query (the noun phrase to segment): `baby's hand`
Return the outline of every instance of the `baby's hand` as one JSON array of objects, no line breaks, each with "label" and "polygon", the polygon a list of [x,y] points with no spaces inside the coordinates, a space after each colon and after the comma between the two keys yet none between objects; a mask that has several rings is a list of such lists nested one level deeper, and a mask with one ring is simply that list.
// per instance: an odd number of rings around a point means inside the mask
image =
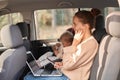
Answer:
[{"label": "baby's hand", "polygon": [[54,53],[57,57],[58,54],[63,52],[62,47],[62,43],[55,43],[57,44],[52,47],[52,48],[54,52]]},{"label": "baby's hand", "polygon": [[60,47],[61,45],[61,43],[56,43],[55,47],[56,45],[56,49]]},{"label": "baby's hand", "polygon": [[58,51],[58,48],[57,50],[55,44],[52,48],[53,51],[56,56],[59,52]]}]

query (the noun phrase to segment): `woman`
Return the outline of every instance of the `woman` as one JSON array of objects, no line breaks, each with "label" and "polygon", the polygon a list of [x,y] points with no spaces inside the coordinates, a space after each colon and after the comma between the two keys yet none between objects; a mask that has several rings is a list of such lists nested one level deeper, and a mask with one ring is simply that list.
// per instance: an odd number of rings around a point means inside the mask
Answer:
[{"label": "woman", "polygon": [[77,12],[73,18],[73,27],[75,31],[75,34],[74,39],[72,44],[73,45],[69,47],[65,47],[63,51],[64,51],[63,57],[63,61],[62,63],[60,62],[56,62],[56,63],[55,67],[57,68],[61,68],[62,72],[71,80],[88,80],[90,73],[90,69],[91,67],[95,56],[98,48],[98,44],[97,42],[91,34],[91,29],[93,28],[94,20],[93,16],[92,15],[89,11],[80,11],[78,12]]},{"label": "woman", "polygon": [[69,80],[67,79],[74,80],[88,80],[90,73],[90,69],[91,67],[95,56],[98,48],[98,44],[97,42],[91,34],[91,30],[93,27],[94,19],[92,14],[88,11],[80,11],[76,13],[73,18],[73,27],[75,31],[75,34],[72,45],[68,47],[66,47],[62,50],[64,51],[63,57],[63,61],[61,62],[56,62],[54,66],[56,66],[54,67],[62,70],[60,71],[62,71],[64,75],[60,77],[39,77],[39,80]]}]

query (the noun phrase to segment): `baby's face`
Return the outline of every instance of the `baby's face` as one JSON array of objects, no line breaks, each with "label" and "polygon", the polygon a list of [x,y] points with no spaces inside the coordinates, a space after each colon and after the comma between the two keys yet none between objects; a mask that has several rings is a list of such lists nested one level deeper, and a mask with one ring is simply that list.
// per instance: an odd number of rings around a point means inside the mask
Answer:
[{"label": "baby's face", "polygon": [[67,47],[71,45],[71,43],[69,42],[62,42],[63,46],[63,47]]},{"label": "baby's face", "polygon": [[62,43],[63,47],[67,47],[71,45],[73,43],[66,41],[66,38],[62,37],[64,38],[61,38],[60,42]]}]

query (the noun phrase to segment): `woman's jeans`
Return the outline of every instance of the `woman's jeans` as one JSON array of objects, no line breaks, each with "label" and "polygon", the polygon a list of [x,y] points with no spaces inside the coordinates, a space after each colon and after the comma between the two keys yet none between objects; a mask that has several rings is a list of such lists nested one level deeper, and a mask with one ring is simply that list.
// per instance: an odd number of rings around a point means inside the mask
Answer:
[{"label": "woman's jeans", "polygon": [[69,80],[65,75],[59,76],[38,76],[36,77],[31,74],[29,74],[25,76],[24,79],[25,80]]}]

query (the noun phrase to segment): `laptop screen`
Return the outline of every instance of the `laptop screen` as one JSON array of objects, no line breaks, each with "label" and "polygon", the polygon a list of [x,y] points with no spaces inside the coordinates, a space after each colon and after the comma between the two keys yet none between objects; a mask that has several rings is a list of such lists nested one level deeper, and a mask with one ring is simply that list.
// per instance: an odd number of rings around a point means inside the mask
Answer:
[{"label": "laptop screen", "polygon": [[37,63],[32,53],[31,54],[30,52],[29,57],[33,60],[31,61],[26,60],[28,61],[26,62],[30,69],[34,72],[37,70],[41,69],[40,68]]}]

